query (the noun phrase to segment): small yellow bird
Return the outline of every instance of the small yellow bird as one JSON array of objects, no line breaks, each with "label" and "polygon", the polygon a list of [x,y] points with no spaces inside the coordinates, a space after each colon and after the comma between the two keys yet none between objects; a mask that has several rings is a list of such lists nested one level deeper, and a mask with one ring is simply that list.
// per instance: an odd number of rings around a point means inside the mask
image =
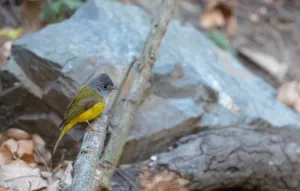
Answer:
[{"label": "small yellow bird", "polygon": [[105,101],[109,94],[115,89],[117,89],[110,78],[107,74],[100,74],[97,78],[91,81],[87,86],[83,87],[73,99],[71,103],[68,107],[65,113],[64,118],[62,122],[59,127],[61,132],[53,150],[53,154],[55,153],[58,145],[61,140],[67,131],[68,132],[75,124],[83,122],[87,122],[93,131],[95,129],[90,125],[89,121],[94,119],[99,116],[105,107]]}]

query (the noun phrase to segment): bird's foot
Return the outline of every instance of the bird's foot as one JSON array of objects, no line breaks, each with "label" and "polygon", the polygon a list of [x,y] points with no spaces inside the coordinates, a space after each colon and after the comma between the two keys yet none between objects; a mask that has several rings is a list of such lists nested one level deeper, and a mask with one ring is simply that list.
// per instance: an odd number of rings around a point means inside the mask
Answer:
[{"label": "bird's foot", "polygon": [[93,128],[91,124],[87,121],[86,121],[88,124],[87,132],[92,132],[90,131],[95,132],[96,132],[96,129]]}]

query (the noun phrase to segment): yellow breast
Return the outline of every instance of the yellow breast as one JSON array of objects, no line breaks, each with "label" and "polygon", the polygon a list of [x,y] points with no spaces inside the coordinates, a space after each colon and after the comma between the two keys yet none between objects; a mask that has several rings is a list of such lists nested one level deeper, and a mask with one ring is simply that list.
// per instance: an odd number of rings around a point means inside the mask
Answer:
[{"label": "yellow breast", "polygon": [[73,121],[77,123],[80,122],[84,122],[89,121],[93,119],[94,119],[99,116],[104,109],[105,108],[105,104],[104,102],[100,102],[96,104],[88,110],[87,110],[71,121],[75,120]]}]

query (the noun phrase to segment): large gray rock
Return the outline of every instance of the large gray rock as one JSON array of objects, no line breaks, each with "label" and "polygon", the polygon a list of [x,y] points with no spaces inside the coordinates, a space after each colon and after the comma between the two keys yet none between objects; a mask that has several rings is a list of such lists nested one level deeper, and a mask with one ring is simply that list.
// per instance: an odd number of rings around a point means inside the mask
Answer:
[{"label": "large gray rock", "polygon": [[[6,114],[1,116],[0,126],[2,130],[12,127],[18,127],[42,134],[52,147],[59,133],[56,128],[70,99],[79,88],[98,74],[104,72],[109,74],[118,86],[133,56],[140,56],[150,25],[150,18],[141,8],[103,0],[90,0],[69,19],[61,23],[50,25],[38,32],[24,37],[16,41],[12,48],[12,58],[1,70],[0,76],[3,80],[4,86],[9,86],[14,83],[21,82],[19,86],[11,90],[8,94],[0,95],[0,112]],[[250,73],[233,58],[221,52],[206,39],[204,35],[190,25],[183,25],[174,20],[170,24],[161,45],[157,61],[154,67],[149,92],[140,108],[132,129],[122,162],[132,162],[132,160],[141,159],[152,154],[166,149],[175,140],[181,137],[198,131],[203,127],[222,127],[237,124],[253,124],[258,121],[263,122],[274,127],[280,127],[290,124],[299,125],[300,121],[298,116],[292,111],[275,100],[275,90],[259,78]],[[73,148],[73,155],[70,149],[67,156],[73,156],[78,148],[78,141],[82,135],[82,129],[74,129],[61,141],[65,148]]]}]

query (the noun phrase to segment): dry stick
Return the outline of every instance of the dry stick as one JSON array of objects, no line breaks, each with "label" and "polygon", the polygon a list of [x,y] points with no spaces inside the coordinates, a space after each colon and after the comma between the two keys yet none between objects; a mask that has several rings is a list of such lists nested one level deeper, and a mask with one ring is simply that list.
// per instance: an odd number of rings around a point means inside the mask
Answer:
[{"label": "dry stick", "polygon": [[106,131],[108,124],[108,116],[104,115],[96,119],[92,124],[93,128],[97,131],[92,131],[86,132],[84,137],[83,142],[74,167],[74,176],[71,187],[71,191],[80,191],[87,190],[92,191],[93,185],[95,181],[97,164],[103,148],[106,135]]},{"label": "dry stick", "polygon": [[162,38],[173,15],[175,10],[177,0],[164,0],[159,12],[156,16],[152,21],[149,32],[147,40],[146,40],[139,67],[136,68],[135,76],[133,82],[133,86],[127,99],[125,99],[124,104],[122,115],[118,120],[117,116],[113,116],[112,120],[117,120],[118,124],[115,130],[117,131],[110,139],[103,155],[100,160],[101,171],[100,182],[98,182],[99,186],[105,189],[109,189],[111,184],[111,180],[127,139],[130,128],[134,119],[139,105],[141,101],[155,62]]},{"label": "dry stick", "polygon": [[[78,191],[87,190],[91,191],[93,190],[97,190],[97,185],[99,185],[94,182],[98,182],[96,172],[96,168],[103,149],[104,143],[106,136],[106,132],[109,122],[108,116],[103,114],[103,115],[95,120],[92,124],[93,128],[95,128],[96,132],[90,131],[92,132],[86,132],[84,138],[82,145],[75,164],[74,169],[74,176],[71,187],[71,191]],[[108,110],[111,110],[116,105],[116,101],[120,95],[120,90],[114,97],[110,96],[110,100],[114,100],[113,103],[110,101],[108,101],[107,108],[112,108]],[[120,89],[123,89],[123,87],[130,71],[136,61],[135,57],[132,62],[128,68],[121,84]]]}]

